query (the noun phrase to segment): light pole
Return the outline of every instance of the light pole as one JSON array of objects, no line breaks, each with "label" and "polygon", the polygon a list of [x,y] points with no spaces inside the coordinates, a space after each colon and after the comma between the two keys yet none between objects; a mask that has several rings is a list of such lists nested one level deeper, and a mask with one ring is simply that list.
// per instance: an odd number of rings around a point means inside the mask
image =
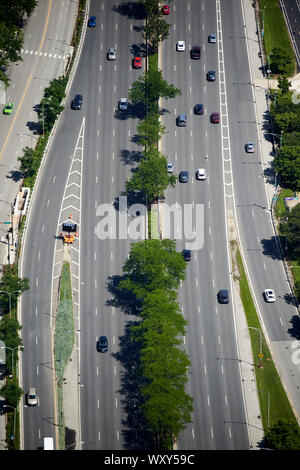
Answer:
[{"label": "light pole", "polygon": [[0,293],[5,293],[9,295],[9,307],[10,319],[11,317],[11,295],[18,292],[19,293],[23,292],[19,290],[17,290],[12,292],[8,292],[3,290],[0,290]]},{"label": "light pole", "polygon": [[259,367],[262,368],[263,368],[262,361],[263,354],[262,353],[262,331],[259,329],[254,327],[250,327],[249,325],[249,328],[254,330],[260,334],[260,354],[259,352],[260,363]]},{"label": "light pole", "polygon": [[19,348],[20,347],[22,346],[18,346],[14,348],[11,348],[6,346],[2,346],[1,349],[8,349],[12,351],[12,371],[11,378],[13,373],[14,359],[13,361],[14,357],[14,350]]},{"label": "light pole", "polygon": [[13,437],[11,437],[12,440],[16,439],[15,438],[16,420],[16,412],[17,408],[16,408],[11,405],[3,405],[3,408],[5,408],[9,407],[13,409],[14,409],[14,433]]}]

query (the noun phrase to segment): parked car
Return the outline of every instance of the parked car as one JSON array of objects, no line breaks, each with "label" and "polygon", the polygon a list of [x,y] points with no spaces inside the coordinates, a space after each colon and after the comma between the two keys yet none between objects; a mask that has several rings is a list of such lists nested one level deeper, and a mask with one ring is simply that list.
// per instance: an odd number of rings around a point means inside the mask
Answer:
[{"label": "parked car", "polygon": [[140,69],[142,66],[142,58],[140,56],[136,56],[135,58],[134,56],[133,63],[133,68],[136,69]]},{"label": "parked car", "polygon": [[128,103],[127,98],[120,98],[118,105],[118,109],[121,111],[127,111],[128,109]]},{"label": "parked car", "polygon": [[108,51],[107,55],[107,59],[110,60],[116,60],[116,50],[114,48],[110,48]]},{"label": "parked car", "polygon": [[179,114],[177,118],[177,126],[181,127],[185,127],[187,124],[187,115],[185,114]]},{"label": "parked car", "polygon": [[254,153],[254,143],[250,142],[247,142],[245,148],[246,148],[246,152],[249,153]]},{"label": "parked car", "polygon": [[188,171],[184,171],[186,170],[179,172],[179,181],[183,183],[188,183],[189,177]]},{"label": "parked car", "polygon": [[224,304],[228,304],[229,302],[229,293],[227,289],[223,289],[218,292],[218,299],[219,303]]},{"label": "parked car", "polygon": [[264,297],[267,303],[268,302],[275,302],[276,300],[276,299],[273,289],[266,289],[264,292]]},{"label": "parked car", "polygon": [[193,46],[190,53],[191,54],[191,58],[194,59],[200,59],[201,55],[201,47],[199,46]]},{"label": "parked car", "polygon": [[82,95],[78,94],[77,93],[72,101],[71,106],[71,108],[74,110],[80,110],[82,106],[82,100],[83,102]]},{"label": "parked car", "polygon": [[194,108],[194,113],[198,115],[202,115],[204,111],[203,106],[203,104],[196,104]]},{"label": "parked car", "polygon": [[206,170],[202,168],[201,168],[197,170],[196,175],[196,179],[201,180],[205,180],[206,178]]},{"label": "parked car", "polygon": [[216,43],[216,35],[215,33],[211,33],[208,37],[208,42],[211,43]]},{"label": "parked car", "polygon": [[30,387],[27,394],[27,405],[30,406],[36,406],[38,403],[38,398],[37,396],[35,387]]},{"label": "parked car", "polygon": [[88,26],[91,27],[95,27],[96,25],[96,16],[91,16],[88,21]]},{"label": "parked car", "polygon": [[186,249],[185,248],[182,252],[183,257],[185,261],[190,261],[191,259],[191,250]]},{"label": "parked car", "polygon": [[106,336],[100,336],[97,342],[97,348],[98,352],[107,352],[108,348],[108,340]]},{"label": "parked car", "polygon": [[220,114],[216,112],[212,113],[210,117],[211,123],[219,123],[220,121]]},{"label": "parked car", "polygon": [[176,50],[179,51],[185,51],[185,41],[177,41],[176,46]]}]

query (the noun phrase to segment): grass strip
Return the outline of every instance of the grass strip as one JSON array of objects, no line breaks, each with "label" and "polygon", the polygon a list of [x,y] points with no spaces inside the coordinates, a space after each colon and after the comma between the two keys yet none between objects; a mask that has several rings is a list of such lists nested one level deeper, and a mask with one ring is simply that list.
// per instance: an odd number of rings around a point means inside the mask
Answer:
[{"label": "grass strip", "polygon": [[59,442],[60,448],[64,448],[65,436],[65,429],[63,415],[63,381],[64,371],[72,352],[74,345],[74,330],[73,307],[72,298],[71,279],[70,262],[64,262],[61,273],[59,299],[56,323],[54,345],[54,350],[55,366],[57,382],[57,396],[59,423]]},{"label": "grass strip", "polygon": [[[265,339],[262,330],[250,290],[244,268],[240,252],[236,241],[231,241],[231,246],[233,263],[237,268],[239,274],[238,278],[240,290],[240,294],[248,325],[252,348],[258,393],[260,404],[263,426],[266,431],[268,427],[268,396],[270,399],[269,427],[271,427],[280,419],[285,419],[293,421],[298,427],[298,424],[282,384]],[[262,352],[263,356],[262,363],[263,367],[259,368],[260,358],[259,360],[260,346],[260,333],[262,336]]]}]

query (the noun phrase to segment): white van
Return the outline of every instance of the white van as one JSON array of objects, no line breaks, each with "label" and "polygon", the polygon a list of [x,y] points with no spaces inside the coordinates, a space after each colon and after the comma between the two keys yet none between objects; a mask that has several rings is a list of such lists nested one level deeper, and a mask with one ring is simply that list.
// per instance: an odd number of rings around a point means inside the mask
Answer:
[{"label": "white van", "polygon": [[44,450],[54,450],[54,442],[52,437],[45,437],[44,440]]}]

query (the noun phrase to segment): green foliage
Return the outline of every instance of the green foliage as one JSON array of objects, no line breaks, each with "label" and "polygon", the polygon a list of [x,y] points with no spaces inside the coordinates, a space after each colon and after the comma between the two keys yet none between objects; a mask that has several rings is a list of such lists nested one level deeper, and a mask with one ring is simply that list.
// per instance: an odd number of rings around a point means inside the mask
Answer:
[{"label": "green foliage", "polygon": [[144,154],[144,158],[130,180],[126,181],[126,190],[129,192],[138,191],[142,192],[147,199],[148,204],[150,204],[158,198],[162,198],[166,189],[169,185],[174,186],[176,182],[174,175],[169,175],[166,170],[167,159],[163,156],[155,149],[151,148],[148,152]]},{"label": "green foliage", "polygon": [[20,166],[20,170],[22,171],[24,177],[29,177],[29,178],[33,176],[37,173],[39,166],[40,163],[38,157],[37,159],[37,154],[34,149],[27,147],[26,146],[23,150],[23,156],[17,159],[21,162]]},{"label": "green foliage", "polygon": [[296,423],[288,420],[279,420],[276,424],[267,431],[265,437],[267,446],[276,450],[300,450],[300,433],[299,428]]},{"label": "green foliage", "polygon": [[286,74],[290,68],[293,62],[291,57],[286,54],[286,51],[278,47],[273,49],[270,55],[270,60],[271,58],[270,64],[271,72],[275,74]]},{"label": "green foliage", "polygon": [[17,274],[17,269],[15,265],[6,265],[0,282],[0,291],[7,291],[0,294],[1,305],[5,313],[9,313],[9,296],[6,292],[10,293],[11,301],[11,310],[13,311],[16,307],[17,299],[20,294],[25,291],[29,289],[29,278],[19,278]]},{"label": "green foliage", "polygon": [[61,104],[62,101],[65,96],[65,90],[68,79],[67,77],[61,76],[50,83],[49,87],[44,90],[44,96],[42,100],[38,111],[38,115],[40,119],[39,123],[41,127],[44,131],[50,131],[52,128],[58,115],[61,113],[64,108]]},{"label": "green foliage", "polygon": [[120,287],[129,290],[138,298],[144,299],[147,293],[160,288],[165,290],[178,288],[180,281],[185,279],[185,272],[186,266],[181,254],[176,251],[176,243],[172,240],[164,239],[162,240],[147,240],[132,244],[128,260],[124,263],[123,272],[126,273],[126,277],[121,283]]},{"label": "green foliage", "polygon": [[0,390],[0,395],[3,396],[9,405],[15,408],[18,406],[18,403],[23,393],[23,391],[18,385],[18,384],[13,381],[10,381],[5,384]]},{"label": "green foliage", "polygon": [[157,47],[158,43],[168,38],[170,26],[172,26],[168,23],[162,18],[158,16],[152,17],[147,16],[147,22],[143,29],[143,33],[142,34],[144,39],[149,41],[153,46]]},{"label": "green foliage", "polygon": [[293,146],[284,146],[280,148],[276,155],[274,159],[274,167],[276,172],[280,174],[280,179],[281,185],[289,188],[295,191],[300,191],[300,145],[295,145]]},{"label": "green foliage", "polygon": [[161,123],[157,114],[158,113],[148,113],[144,120],[140,121],[137,126],[137,130],[139,139],[139,144],[144,146],[146,149],[150,146],[154,146],[157,144],[157,140],[161,138],[166,132],[166,128]]},{"label": "green foliage", "polygon": [[278,88],[281,90],[282,94],[283,95],[288,93],[291,82],[289,82],[287,77],[285,76],[279,76],[278,79]]},{"label": "green foliage", "polygon": [[298,204],[290,212],[286,221],[280,224],[280,235],[286,237],[288,244],[289,248],[295,253],[293,254],[300,256],[300,246],[299,242],[300,236],[300,205]]}]

